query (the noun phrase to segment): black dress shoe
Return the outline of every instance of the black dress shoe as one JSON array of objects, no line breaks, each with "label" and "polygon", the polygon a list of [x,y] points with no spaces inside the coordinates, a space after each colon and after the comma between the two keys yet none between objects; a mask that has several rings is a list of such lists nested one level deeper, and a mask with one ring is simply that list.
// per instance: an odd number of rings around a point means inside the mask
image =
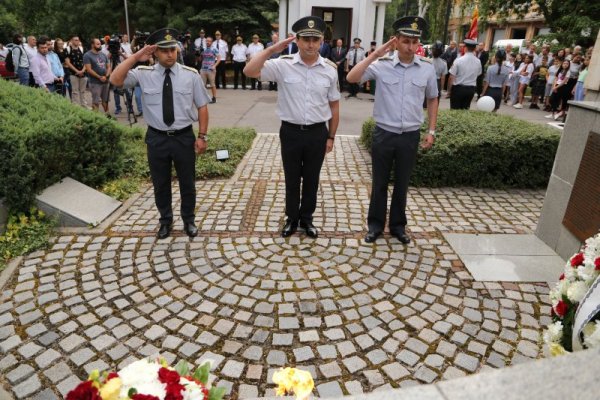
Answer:
[{"label": "black dress shoe", "polygon": [[300,221],[300,227],[304,229],[307,235],[308,236],[312,238],[317,238],[318,236],[318,231],[316,227],[310,222]]},{"label": "black dress shoe", "polygon": [[172,228],[172,224],[170,223],[168,224],[161,224],[156,236],[157,236],[158,239],[163,239],[167,238],[170,234]]},{"label": "black dress shoe", "polygon": [[381,234],[381,232],[368,232],[364,239],[366,243],[372,243],[376,241],[377,239]]},{"label": "black dress shoe", "polygon": [[284,237],[288,237],[295,233],[297,230],[298,225],[298,221],[296,221],[288,220],[284,226],[281,232],[281,236]]},{"label": "black dress shoe", "polygon": [[184,232],[190,237],[196,237],[198,233],[198,230],[194,223],[193,222],[191,223],[184,223]]},{"label": "black dress shoe", "polygon": [[411,239],[410,238],[405,232],[399,231],[394,231],[396,232],[391,232],[391,235],[398,239],[401,243],[406,244],[410,243]]}]

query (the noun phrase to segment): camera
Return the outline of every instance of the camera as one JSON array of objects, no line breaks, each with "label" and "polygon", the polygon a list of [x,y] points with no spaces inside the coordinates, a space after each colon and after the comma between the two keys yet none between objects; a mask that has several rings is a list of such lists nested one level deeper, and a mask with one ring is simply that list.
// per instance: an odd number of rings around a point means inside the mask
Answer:
[{"label": "camera", "polygon": [[120,36],[116,35],[113,35],[109,40],[107,46],[109,52],[113,55],[118,55],[120,50],[121,43]]},{"label": "camera", "polygon": [[147,39],[150,34],[149,32],[144,32],[136,31],[135,34],[136,46],[141,49],[141,48],[145,46],[146,42]]}]

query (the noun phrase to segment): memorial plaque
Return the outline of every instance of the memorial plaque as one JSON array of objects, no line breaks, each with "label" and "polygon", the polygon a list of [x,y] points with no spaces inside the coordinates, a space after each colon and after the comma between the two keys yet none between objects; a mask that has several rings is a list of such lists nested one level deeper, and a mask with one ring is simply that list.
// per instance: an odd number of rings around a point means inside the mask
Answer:
[{"label": "memorial plaque", "polygon": [[583,154],[581,162],[563,220],[563,225],[576,237],[583,242],[586,239],[598,233],[600,226],[600,134],[594,132],[590,132]]}]

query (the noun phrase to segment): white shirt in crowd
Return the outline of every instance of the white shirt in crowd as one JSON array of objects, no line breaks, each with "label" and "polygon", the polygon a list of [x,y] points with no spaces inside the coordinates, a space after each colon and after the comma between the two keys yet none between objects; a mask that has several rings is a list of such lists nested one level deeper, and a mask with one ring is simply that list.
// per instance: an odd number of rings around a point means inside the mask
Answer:
[{"label": "white shirt in crowd", "polygon": [[245,44],[241,43],[243,44],[236,44],[232,46],[231,52],[233,61],[238,62],[245,62],[247,58],[247,54],[248,48]]},{"label": "white shirt in crowd", "polygon": [[[131,48],[131,44],[128,42],[126,43],[121,43],[121,49],[124,54],[128,57],[132,55],[133,53]],[[125,57],[121,56],[120,58],[122,63],[125,59]]]},{"label": "white shirt in crowd", "polygon": [[226,60],[227,59],[227,55],[229,51],[228,45],[226,41],[222,39],[216,39],[213,43],[211,47],[218,50],[222,61]]},{"label": "white shirt in crowd", "polygon": [[204,37],[198,37],[194,42],[195,49],[197,50],[204,49],[206,46],[206,38]]},{"label": "white shirt in crowd", "polygon": [[258,42],[259,43],[250,43],[248,46],[246,55],[247,54],[248,55],[250,59],[256,54],[263,50],[264,50],[264,46],[262,43]]},{"label": "white shirt in crowd", "polygon": [[5,59],[8,54],[8,50],[7,48],[4,48],[0,49],[0,57],[4,58]]},{"label": "white shirt in crowd", "polygon": [[24,47],[27,54],[30,60],[37,54],[37,47],[31,47],[27,44],[25,44]]}]

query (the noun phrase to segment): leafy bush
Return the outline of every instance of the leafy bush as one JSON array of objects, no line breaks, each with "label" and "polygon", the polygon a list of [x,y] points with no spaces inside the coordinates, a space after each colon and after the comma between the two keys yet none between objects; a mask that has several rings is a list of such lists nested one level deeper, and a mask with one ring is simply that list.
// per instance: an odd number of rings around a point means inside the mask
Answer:
[{"label": "leafy bush", "polygon": [[5,198],[5,203],[9,209],[19,211],[29,210],[38,192],[68,176],[94,187],[120,174],[123,169],[123,150],[122,137],[126,129],[102,115],[73,105],[65,98],[0,80],[0,160],[0,198]]},{"label": "leafy bush", "polygon": [[[453,110],[445,110],[438,113],[437,135],[434,147],[428,151],[419,150],[418,160],[411,178],[411,184],[417,186],[465,186],[495,188],[536,188],[545,187],[548,183],[560,137],[559,133],[554,129],[507,116],[475,111]],[[375,123],[371,117],[364,123],[360,140],[370,151]],[[421,130],[426,131],[427,120]]]},{"label": "leafy bush", "polygon": [[26,213],[18,213],[10,216],[4,234],[0,235],[0,270],[4,269],[7,261],[14,257],[19,256],[44,247],[47,245],[49,237],[55,224],[54,221],[46,217],[42,211],[33,208]]},{"label": "leafy bush", "polygon": [[[208,145],[206,153],[197,157],[196,162],[196,179],[228,178],[234,174],[237,166],[251,146],[256,134],[255,130],[251,128],[212,128],[208,133]],[[139,190],[140,185],[150,177],[146,153],[146,145],[144,141],[145,132],[138,128],[125,132],[124,141],[125,151],[123,172],[119,177],[106,183],[101,189],[105,193],[120,200],[124,200]],[[215,151],[223,149],[228,149],[230,158],[225,161],[216,161]]]}]

